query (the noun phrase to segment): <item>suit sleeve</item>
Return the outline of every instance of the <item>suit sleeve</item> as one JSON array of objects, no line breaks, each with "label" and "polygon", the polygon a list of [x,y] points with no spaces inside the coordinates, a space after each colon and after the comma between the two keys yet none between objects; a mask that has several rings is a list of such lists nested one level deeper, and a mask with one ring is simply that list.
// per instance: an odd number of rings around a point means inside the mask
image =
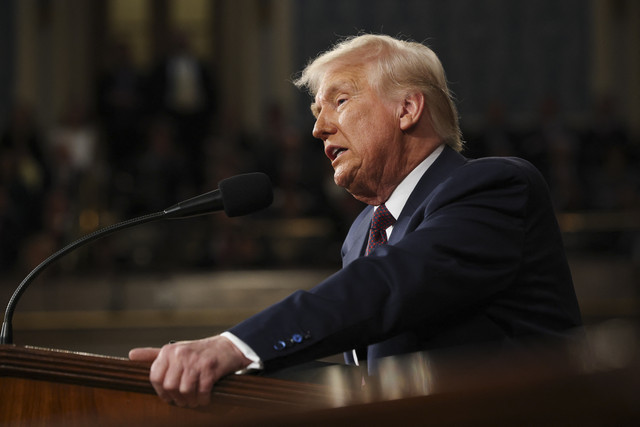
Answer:
[{"label": "suit sleeve", "polygon": [[[484,304],[517,283],[526,248],[527,233],[536,225],[526,220],[537,216],[532,210],[550,211],[543,181],[529,165],[513,161],[478,161],[465,164],[438,186],[413,214],[408,231],[400,241],[380,247],[371,256],[359,258],[309,291],[300,291],[229,330],[247,343],[259,354],[267,369],[275,369],[381,341],[419,324],[425,334],[461,314]],[[545,223],[551,219],[539,217],[538,222]]]}]

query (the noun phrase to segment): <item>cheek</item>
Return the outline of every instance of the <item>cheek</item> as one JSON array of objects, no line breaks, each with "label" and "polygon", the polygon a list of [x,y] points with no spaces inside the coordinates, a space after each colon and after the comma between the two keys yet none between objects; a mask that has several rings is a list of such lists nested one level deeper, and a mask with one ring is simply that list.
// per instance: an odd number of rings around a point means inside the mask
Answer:
[{"label": "cheek", "polygon": [[394,145],[395,135],[394,128],[387,118],[389,117],[381,117],[377,120],[374,120],[368,123],[362,130],[362,134],[365,138],[365,145],[364,147],[371,156],[382,156],[383,159],[395,150]]},{"label": "cheek", "polygon": [[345,116],[342,122],[342,127],[349,135],[354,144],[359,145],[361,149],[367,149],[375,141],[380,139],[385,140],[393,135],[391,123],[388,116],[381,114],[372,114],[368,111],[363,113],[353,114],[349,116]]}]

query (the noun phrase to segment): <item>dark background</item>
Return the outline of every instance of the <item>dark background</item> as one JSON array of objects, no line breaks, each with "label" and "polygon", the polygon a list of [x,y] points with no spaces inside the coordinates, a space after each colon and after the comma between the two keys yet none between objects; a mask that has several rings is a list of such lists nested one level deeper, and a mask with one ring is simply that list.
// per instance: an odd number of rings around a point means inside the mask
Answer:
[{"label": "dark background", "polygon": [[[319,142],[312,139],[308,94],[299,93],[290,82],[308,60],[343,37],[365,32],[384,33],[427,43],[442,59],[459,110],[468,156],[515,155],[531,160],[547,178],[563,233],[586,322],[637,318],[640,253],[640,52],[640,8],[635,1],[613,0],[472,1],[294,0],[93,1],[9,0],[0,3],[0,301],[6,301],[20,280],[44,258],[75,239],[98,228],[168,207],[178,201],[215,188],[220,179],[246,171],[265,171],[274,182],[276,197],[272,208],[245,218],[229,219],[220,214],[186,220],[147,224],[92,244],[57,262],[28,290],[16,313],[16,341],[122,355],[128,345],[204,335],[219,331],[297,288],[308,288],[339,267],[339,250],[342,238],[361,205],[332,183],[332,171]],[[197,66],[197,106],[183,111],[167,103],[171,86],[162,70],[180,45]]]}]

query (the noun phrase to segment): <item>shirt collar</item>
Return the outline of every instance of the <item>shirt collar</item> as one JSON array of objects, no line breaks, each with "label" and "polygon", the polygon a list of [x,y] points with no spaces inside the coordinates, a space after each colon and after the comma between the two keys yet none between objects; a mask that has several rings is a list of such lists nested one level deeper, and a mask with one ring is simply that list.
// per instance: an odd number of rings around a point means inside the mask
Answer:
[{"label": "shirt collar", "polygon": [[444,149],[444,145],[440,145],[402,180],[385,203],[385,205],[394,218],[398,219],[409,197],[415,188],[420,179],[437,158]]}]

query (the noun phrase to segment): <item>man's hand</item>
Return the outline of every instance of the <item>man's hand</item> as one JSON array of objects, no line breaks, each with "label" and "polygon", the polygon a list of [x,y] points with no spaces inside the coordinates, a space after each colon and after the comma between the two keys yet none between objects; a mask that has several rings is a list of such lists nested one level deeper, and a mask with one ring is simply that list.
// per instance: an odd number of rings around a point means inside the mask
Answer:
[{"label": "man's hand", "polygon": [[174,403],[178,406],[186,406],[193,407],[209,404],[212,387],[221,377],[242,369],[252,363],[226,337],[214,336],[208,338],[192,341],[184,341],[166,345],[161,348],[134,348],[129,353],[129,359],[137,361],[153,361],[150,371],[150,380],[158,395],[168,403]]}]

